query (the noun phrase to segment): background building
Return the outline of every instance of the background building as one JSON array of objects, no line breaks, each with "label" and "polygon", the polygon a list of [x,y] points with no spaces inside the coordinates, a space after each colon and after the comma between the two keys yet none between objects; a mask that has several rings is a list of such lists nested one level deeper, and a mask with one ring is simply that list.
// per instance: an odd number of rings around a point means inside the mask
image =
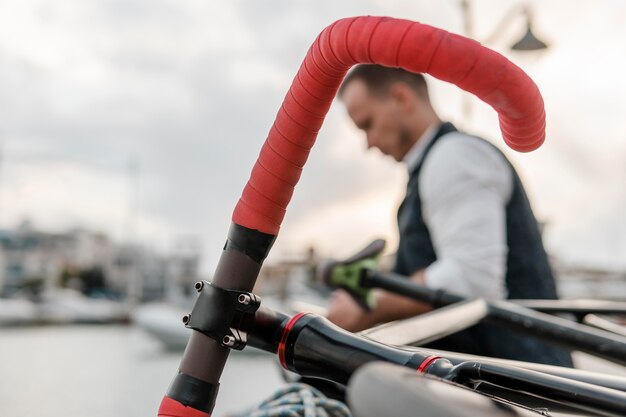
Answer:
[{"label": "background building", "polygon": [[129,298],[139,301],[162,299],[187,292],[199,278],[198,270],[200,262],[199,248],[190,243],[180,246],[168,253],[161,253],[138,245],[118,244],[102,233],[81,229],[75,229],[59,233],[51,233],[38,230],[29,222],[23,222],[17,229],[0,231],[0,295],[5,297],[21,293],[35,296],[39,293],[53,287],[72,288],[79,290],[87,295],[96,297]]}]

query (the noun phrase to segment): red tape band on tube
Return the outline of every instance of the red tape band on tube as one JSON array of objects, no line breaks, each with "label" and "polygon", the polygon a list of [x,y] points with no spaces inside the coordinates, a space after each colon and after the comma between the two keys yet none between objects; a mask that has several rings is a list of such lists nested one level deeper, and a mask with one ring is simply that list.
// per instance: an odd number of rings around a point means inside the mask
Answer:
[{"label": "red tape band on tube", "polygon": [[432,363],[441,358],[440,356],[429,356],[422,362],[416,371],[418,373],[425,373]]},{"label": "red tape band on tube", "polygon": [[162,401],[158,413],[158,417],[210,417],[209,414],[202,411],[197,410],[191,407],[188,407],[173,399],[165,396]]}]

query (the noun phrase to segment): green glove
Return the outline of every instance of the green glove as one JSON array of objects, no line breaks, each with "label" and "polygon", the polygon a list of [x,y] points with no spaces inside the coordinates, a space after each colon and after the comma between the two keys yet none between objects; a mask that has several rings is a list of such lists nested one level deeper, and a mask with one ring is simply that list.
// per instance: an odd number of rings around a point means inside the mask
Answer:
[{"label": "green glove", "polygon": [[374,294],[371,288],[366,288],[362,286],[361,279],[366,269],[376,269],[382,252],[385,246],[385,241],[381,239],[377,239],[355,255],[343,261],[329,260],[318,269],[321,275],[321,279],[328,285],[333,288],[341,288],[347,291],[361,307],[368,311],[372,310],[375,306]]}]

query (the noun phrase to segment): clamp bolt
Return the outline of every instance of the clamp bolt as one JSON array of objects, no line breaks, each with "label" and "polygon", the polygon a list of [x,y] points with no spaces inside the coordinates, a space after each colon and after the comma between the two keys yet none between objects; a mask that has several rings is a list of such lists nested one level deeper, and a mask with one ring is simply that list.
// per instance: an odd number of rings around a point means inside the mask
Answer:
[{"label": "clamp bolt", "polygon": [[246,305],[250,304],[251,300],[251,298],[249,295],[245,294],[240,294],[238,298],[238,302],[241,304]]},{"label": "clamp bolt", "polygon": [[230,347],[234,346],[236,341],[234,337],[229,335],[225,335],[222,340],[222,344],[228,347]]},{"label": "clamp bolt", "polygon": [[195,283],[195,286],[194,286],[197,292],[201,292],[204,286],[204,282],[203,281],[199,281]]},{"label": "clamp bolt", "polygon": [[182,321],[185,325],[189,323],[191,316],[191,314],[186,314],[188,315],[183,316]]}]

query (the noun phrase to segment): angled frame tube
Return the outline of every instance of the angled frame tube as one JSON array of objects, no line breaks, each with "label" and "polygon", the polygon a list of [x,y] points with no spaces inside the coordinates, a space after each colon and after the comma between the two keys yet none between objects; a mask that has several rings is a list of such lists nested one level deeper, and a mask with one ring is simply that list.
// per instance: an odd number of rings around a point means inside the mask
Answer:
[{"label": "angled frame tube", "polygon": [[334,325],[324,318],[310,314],[301,313],[292,317],[261,307],[254,320],[261,325],[252,327],[248,344],[278,354],[282,367],[304,376],[326,379],[342,384],[347,384],[354,372],[368,363],[382,361],[406,367],[431,376],[459,384],[489,395],[496,395],[503,400],[528,402],[528,396],[533,397],[535,402],[543,406],[550,404],[553,410],[576,410],[603,416],[622,416],[626,414],[626,392],[588,383],[569,377],[564,377],[481,359],[456,362],[448,359],[448,351],[439,356],[418,348],[408,349],[382,344],[359,335],[350,333]]},{"label": "angled frame tube", "polygon": [[[531,310],[506,301],[497,300],[487,302],[488,310],[486,321],[566,347],[582,351],[601,358],[626,366],[626,337],[580,324],[547,314]],[[465,300],[463,297],[440,290],[435,290],[424,287],[400,275],[369,270],[363,275],[362,284],[367,287],[384,289],[437,307],[449,305]]]}]

